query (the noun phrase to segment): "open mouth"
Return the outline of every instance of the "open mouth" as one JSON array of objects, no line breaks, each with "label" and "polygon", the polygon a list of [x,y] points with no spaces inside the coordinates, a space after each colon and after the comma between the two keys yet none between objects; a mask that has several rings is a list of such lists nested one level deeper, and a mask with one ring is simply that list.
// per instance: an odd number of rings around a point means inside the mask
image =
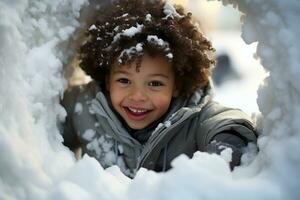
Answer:
[{"label": "open mouth", "polygon": [[142,120],[146,117],[148,113],[152,111],[153,110],[144,109],[140,109],[128,107],[124,107],[125,110],[129,118],[133,119],[134,120]]}]

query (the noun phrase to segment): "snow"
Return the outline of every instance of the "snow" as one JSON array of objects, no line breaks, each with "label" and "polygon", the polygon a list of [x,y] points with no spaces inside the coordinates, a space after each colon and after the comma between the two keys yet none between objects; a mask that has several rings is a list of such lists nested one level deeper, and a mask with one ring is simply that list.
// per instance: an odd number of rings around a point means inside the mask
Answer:
[{"label": "snow", "polygon": [[140,32],[141,32],[141,31],[144,26],[145,25],[139,24],[137,22],[136,26],[133,26],[127,29],[123,30],[122,29],[122,33],[119,33],[114,36],[112,44],[113,43],[114,43],[119,40],[121,36],[133,37],[136,34]]},{"label": "snow", "polygon": [[164,41],[165,40],[163,40],[159,38],[155,35],[149,35],[147,36],[147,40],[149,43],[153,43],[164,48],[168,47],[169,45],[169,43]]},{"label": "snow", "polygon": [[164,123],[165,127],[170,127],[172,123],[170,122],[172,121],[165,121]]},{"label": "snow", "polygon": [[77,102],[75,105],[75,109],[74,112],[79,115],[81,114],[83,110],[83,106],[82,103]]},{"label": "snow", "polygon": [[231,148],[225,148],[220,154],[221,157],[228,163],[232,161],[232,152],[233,152]]},{"label": "snow", "polygon": [[[258,42],[256,54],[269,74],[258,92],[258,105],[262,115],[263,132],[258,141],[260,152],[251,163],[245,164],[231,172],[228,166],[228,160],[216,155],[198,152],[190,159],[183,155],[175,159],[172,164],[174,168],[166,173],[157,173],[141,168],[134,179],[129,179],[120,172],[116,166],[105,170],[94,158],[86,156],[77,161],[72,153],[61,144],[62,140],[57,125],[57,120],[62,120],[66,114],[59,104],[59,97],[62,93],[65,83],[62,76],[62,68],[70,53],[66,41],[80,24],[77,20],[81,8],[87,5],[85,0],[27,1],[15,0],[17,1],[1,1],[0,24],[0,95],[0,199],[49,199],[61,200],[74,199],[179,199],[256,199],[272,200],[287,199],[299,199],[300,157],[300,87],[298,79],[300,69],[299,65],[300,61],[299,41],[300,29],[298,25],[300,4],[297,0],[284,1],[272,0],[223,0],[227,4],[232,4],[245,14],[243,20],[242,37],[246,43]],[[105,158],[109,160],[115,158],[111,153]],[[106,149],[110,152],[108,143]]]},{"label": "snow", "polygon": [[[136,46],[133,46],[129,48],[123,50],[118,57],[118,61],[120,64],[123,63],[122,57],[123,58],[124,56],[129,59],[133,56],[131,55],[142,55],[143,53],[143,49],[144,43],[137,43]],[[147,38],[148,43],[153,44],[162,48],[167,52],[170,50],[169,47],[169,43],[159,38],[155,35],[148,35]],[[115,39],[118,38],[119,40],[120,36],[121,35],[126,35],[132,37],[132,36],[140,31],[142,31],[141,30],[135,27],[130,27],[132,28],[127,29],[120,34],[115,34],[117,35],[113,38]],[[172,59],[173,57],[172,53],[168,53],[166,56],[167,58]],[[140,25],[140,27],[143,27],[143,25]]]},{"label": "snow", "polygon": [[100,125],[97,121],[94,125],[96,128],[100,126]]},{"label": "snow", "polygon": [[173,54],[171,53],[169,53],[165,56],[169,59],[173,59]]},{"label": "snow", "polygon": [[178,13],[177,12],[173,5],[167,1],[164,7],[164,10],[163,11],[166,16],[165,19],[166,17],[166,19],[170,17],[172,18],[176,17],[174,18],[180,18],[184,17],[182,16]]},{"label": "snow", "polygon": [[96,155],[101,155],[102,151],[102,149],[99,145],[99,143],[97,139],[92,140],[90,143],[87,144],[87,149],[95,151]]},{"label": "snow", "polygon": [[88,30],[97,30],[97,28],[94,24],[90,26]]},{"label": "snow", "polygon": [[95,135],[96,132],[95,131],[91,129],[87,129],[83,134],[83,138],[89,141],[91,141]]},{"label": "snow", "polygon": [[151,21],[152,16],[150,15],[152,14],[146,14],[146,21]]},{"label": "snow", "polygon": [[134,56],[136,52],[138,55],[143,53],[143,43],[137,43],[136,46],[131,47],[127,49],[124,49],[120,54],[118,57],[118,61],[119,63],[123,63],[123,59],[122,61],[123,56],[127,55],[125,56],[128,57],[130,59],[133,54]]}]

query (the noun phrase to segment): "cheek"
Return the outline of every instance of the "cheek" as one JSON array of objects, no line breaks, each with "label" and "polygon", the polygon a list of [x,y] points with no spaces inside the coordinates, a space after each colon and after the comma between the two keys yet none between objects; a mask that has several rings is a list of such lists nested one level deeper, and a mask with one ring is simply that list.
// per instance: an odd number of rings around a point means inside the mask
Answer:
[{"label": "cheek", "polygon": [[122,99],[122,95],[121,95],[122,93],[115,88],[114,87],[110,87],[109,93],[112,105],[113,105],[115,109],[116,109],[116,108],[120,103]]},{"label": "cheek", "polygon": [[170,103],[171,99],[171,97],[167,96],[159,96],[161,97],[153,98],[152,97],[152,102],[158,110],[165,111],[169,108]]}]

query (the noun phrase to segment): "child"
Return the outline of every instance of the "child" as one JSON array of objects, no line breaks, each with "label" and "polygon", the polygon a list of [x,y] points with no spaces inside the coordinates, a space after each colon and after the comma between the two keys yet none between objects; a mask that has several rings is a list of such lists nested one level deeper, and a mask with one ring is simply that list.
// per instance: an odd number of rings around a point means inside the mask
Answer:
[{"label": "child", "polygon": [[196,24],[192,21],[190,13],[185,13],[182,7],[175,7],[162,0],[143,1],[139,0],[120,0],[115,4],[103,9],[102,14],[88,29],[85,43],[81,46],[79,55],[80,66],[93,80],[89,84],[68,89],[65,93],[62,104],[67,110],[67,116],[63,132],[64,144],[73,150],[80,147],[84,153],[96,158],[104,168],[117,164],[126,175],[133,177],[136,171],[141,167],[157,171],[165,171],[171,168],[170,164],[173,159],[182,153],[190,157],[197,151],[203,151],[213,153],[220,153],[226,146],[233,149],[231,168],[239,164],[243,149],[249,142],[256,142],[256,134],[250,119],[244,113],[237,109],[225,108],[212,100],[210,82],[210,72],[214,62],[209,56],[213,50],[211,44],[200,32]]}]

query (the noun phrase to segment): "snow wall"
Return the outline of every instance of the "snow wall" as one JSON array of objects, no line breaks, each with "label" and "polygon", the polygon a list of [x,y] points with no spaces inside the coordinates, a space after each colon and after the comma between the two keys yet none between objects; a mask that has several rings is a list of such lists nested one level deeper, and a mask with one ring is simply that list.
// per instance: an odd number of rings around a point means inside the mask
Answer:
[{"label": "snow wall", "polygon": [[258,104],[263,117],[260,121],[263,132],[259,139],[260,152],[250,164],[251,154],[244,158],[244,164],[231,172],[227,166],[226,155],[218,156],[197,152],[192,160],[184,156],[178,157],[173,163],[174,168],[166,173],[156,173],[142,168],[133,180],[126,178],[116,166],[105,170],[94,159],[87,156],[77,162],[71,152],[61,144],[62,140],[57,127],[57,121],[65,118],[65,113],[59,104],[59,97],[62,93],[65,82],[62,75],[63,66],[72,52],[68,45],[68,40],[80,24],[78,20],[81,9],[87,6],[88,2],[84,0],[43,0],[39,1],[29,0],[0,0],[0,151],[0,199],[28,199],[32,200],[51,199],[60,200],[73,199],[106,199],[110,200],[125,199],[191,199],[244,199],[255,200],[300,199],[300,193],[300,86],[298,79],[300,72],[300,43],[297,37],[300,35],[299,20],[300,2],[296,0],[283,1],[277,0],[223,0],[223,4],[232,4],[245,15],[243,19],[242,37],[246,43],[258,42],[256,55],[270,74],[259,91]]}]

